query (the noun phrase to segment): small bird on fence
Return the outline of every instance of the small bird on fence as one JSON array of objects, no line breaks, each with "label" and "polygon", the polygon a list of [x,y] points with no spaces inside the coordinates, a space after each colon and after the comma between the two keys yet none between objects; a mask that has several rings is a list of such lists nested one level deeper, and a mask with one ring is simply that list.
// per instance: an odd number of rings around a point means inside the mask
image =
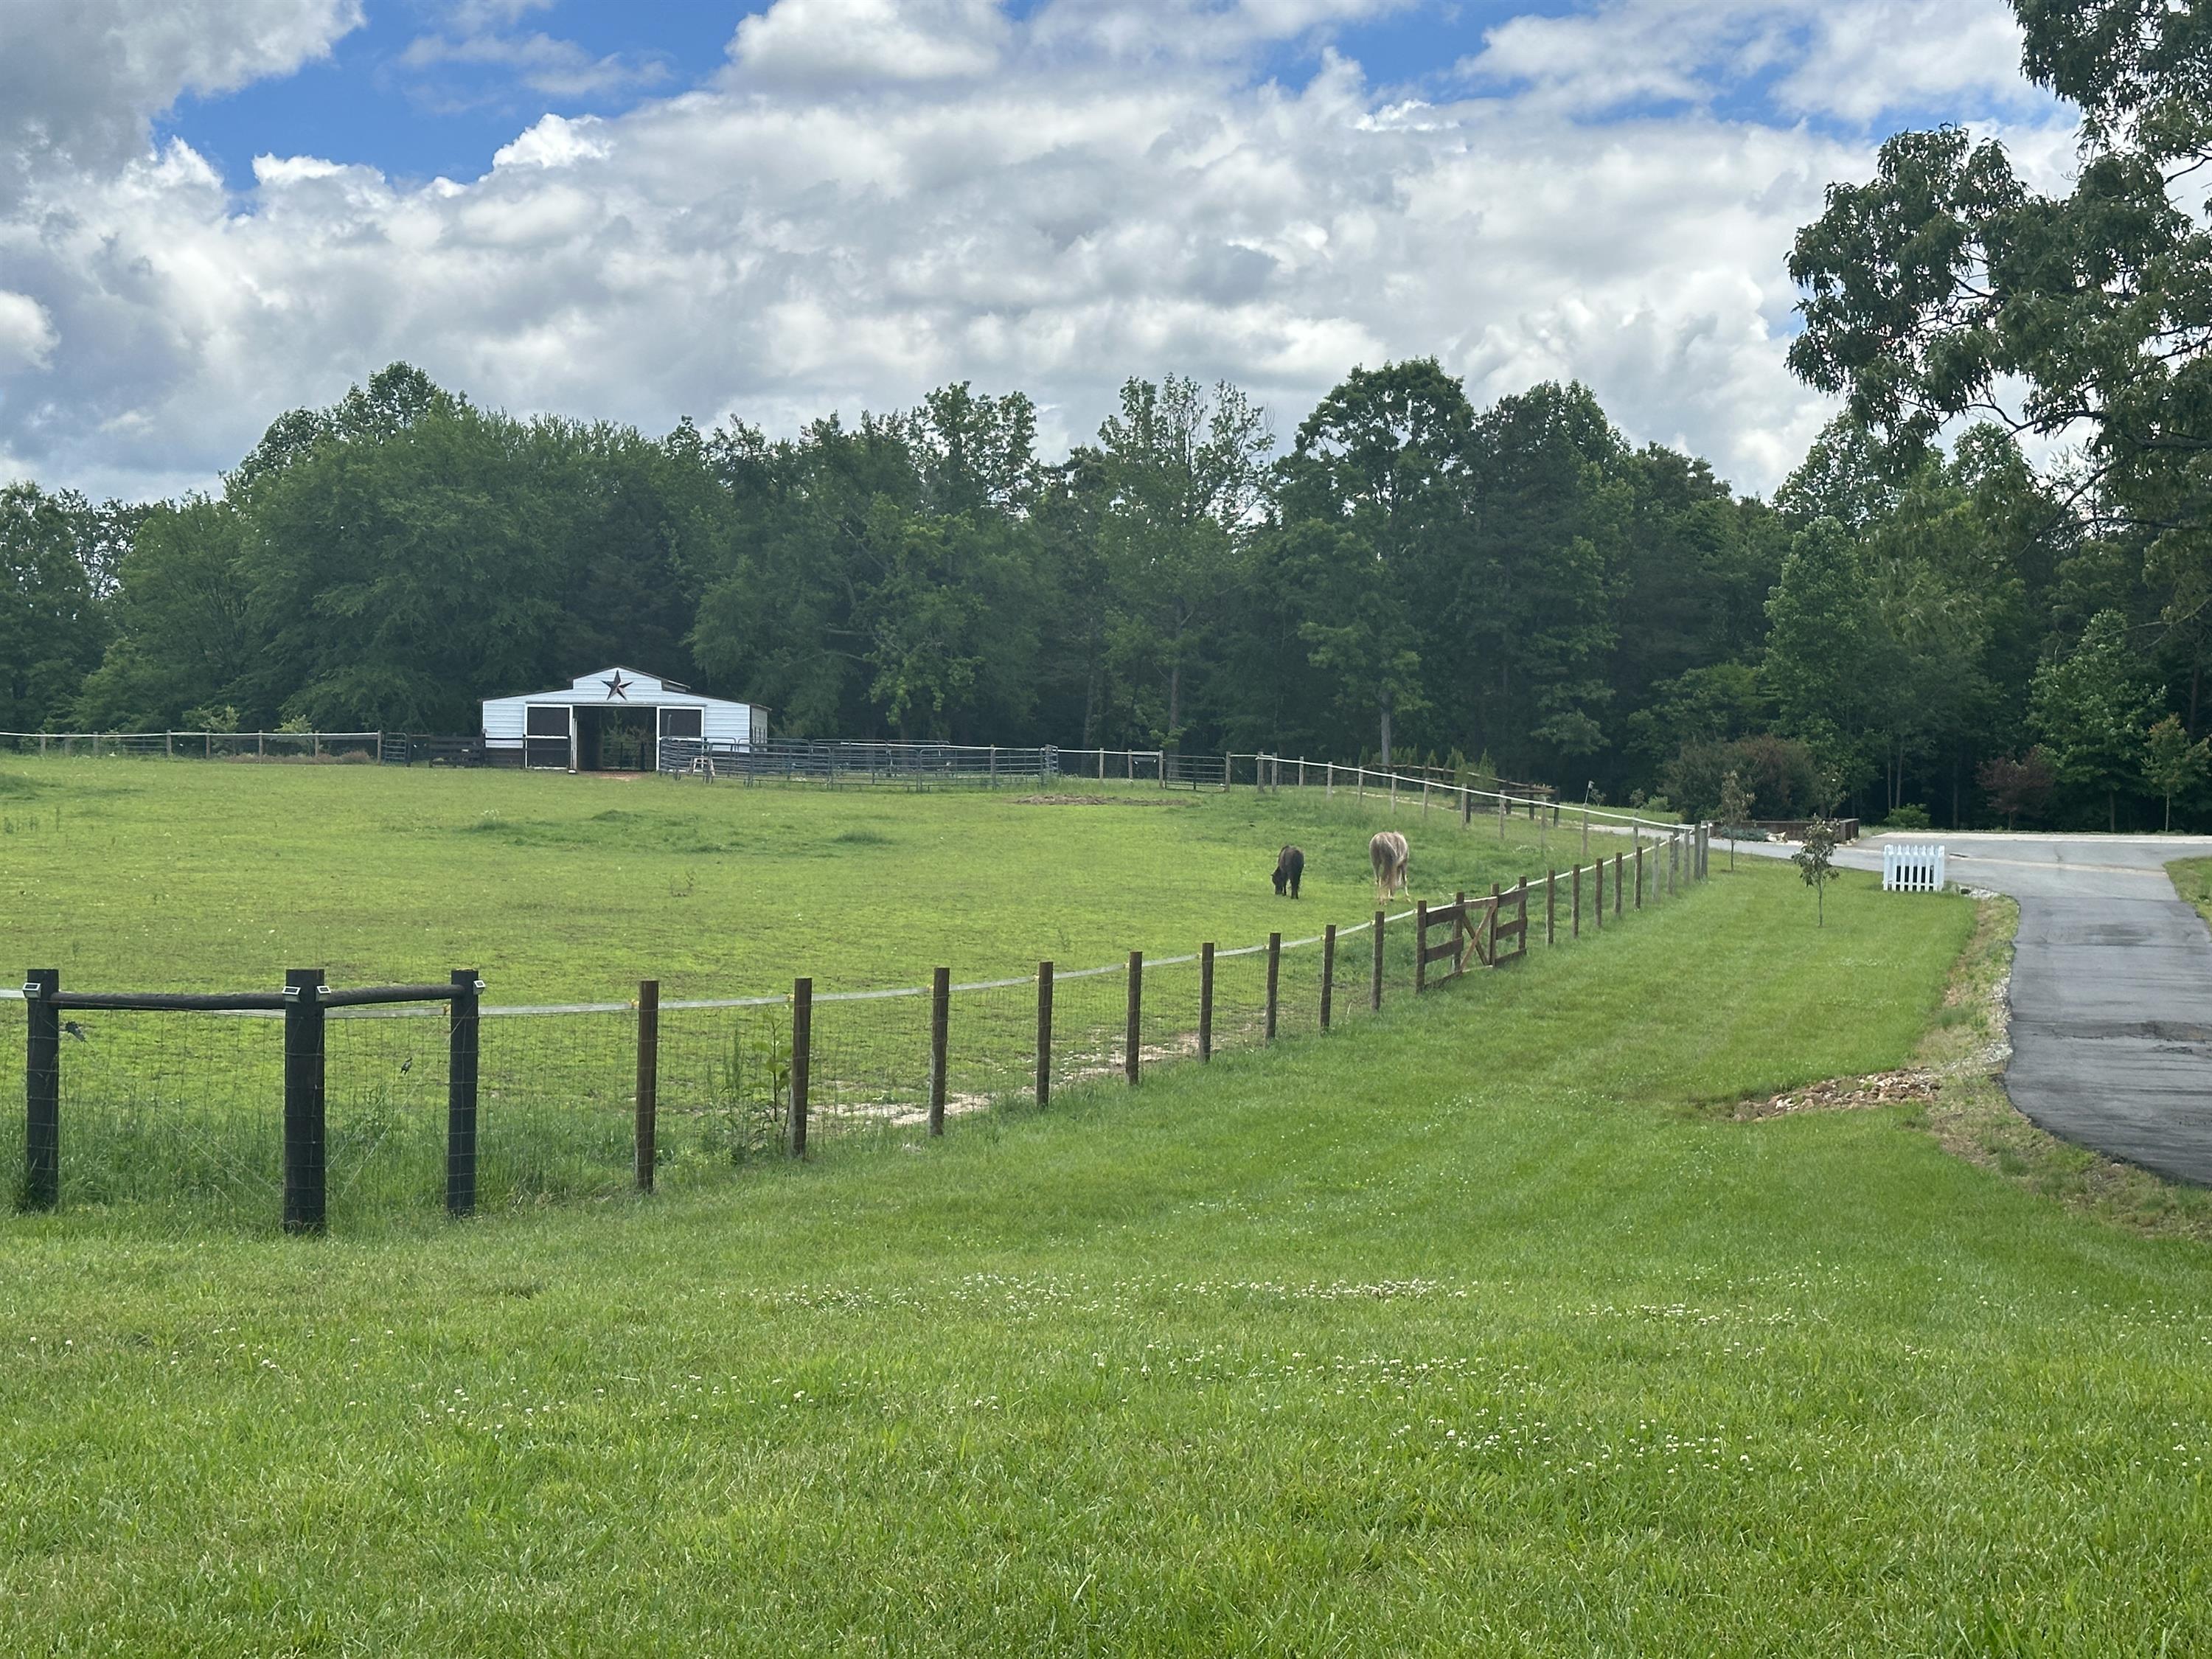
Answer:
[{"label": "small bird on fence", "polygon": [[70,1036],[81,1042],[88,1042],[88,1038],[84,1028],[77,1022],[71,1020],[62,1021],[61,1030]]}]

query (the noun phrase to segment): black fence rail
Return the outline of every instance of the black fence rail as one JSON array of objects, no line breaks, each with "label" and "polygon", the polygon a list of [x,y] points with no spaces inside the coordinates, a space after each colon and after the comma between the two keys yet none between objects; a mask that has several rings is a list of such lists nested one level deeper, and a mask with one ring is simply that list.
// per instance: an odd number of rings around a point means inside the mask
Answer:
[{"label": "black fence rail", "polygon": [[53,1209],[60,1201],[63,1054],[64,1037],[87,1041],[81,1025],[63,1017],[70,1011],[152,1014],[231,1014],[277,1016],[282,1018],[282,1224],[288,1232],[322,1232],[327,1218],[327,1017],[330,1011],[440,1002],[448,1005],[447,1207],[455,1216],[471,1212],[476,1205],[480,980],[474,969],[454,970],[448,983],[332,988],[319,969],[291,969],[282,991],[209,994],[81,992],[64,990],[58,969],[33,969],[21,992],[27,1008],[23,1202],[27,1209]]},{"label": "black fence rail", "polygon": [[374,761],[382,756],[389,734],[379,732],[324,732],[288,731],[246,732],[166,731],[132,732],[0,732],[0,752],[54,757],[156,757],[203,759],[349,759]]},{"label": "black fence rail", "polygon": [[380,761],[386,765],[439,765],[477,768],[488,763],[485,743],[480,735],[386,732],[381,734]]},{"label": "black fence rail", "polygon": [[719,743],[695,738],[660,738],[657,769],[668,775],[747,782],[890,783],[921,787],[945,784],[982,786],[1048,781],[1059,775],[1060,751],[1057,748],[789,739],[773,739],[748,744]]}]

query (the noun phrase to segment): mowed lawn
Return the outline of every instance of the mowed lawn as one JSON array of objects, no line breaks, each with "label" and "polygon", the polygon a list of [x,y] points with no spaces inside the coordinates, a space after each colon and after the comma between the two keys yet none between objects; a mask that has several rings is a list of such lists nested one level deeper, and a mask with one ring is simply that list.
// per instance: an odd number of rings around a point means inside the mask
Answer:
[{"label": "mowed lawn", "polygon": [[[1394,813],[1343,791],[1193,793],[1069,780],[1037,790],[897,792],[425,769],[0,758],[0,951],[10,966],[59,966],[68,984],[84,989],[207,989],[277,986],[287,967],[324,967],[336,985],[441,978],[454,967],[479,968],[493,1004],[605,1000],[658,977],[669,998],[773,992],[805,973],[824,988],[921,983],[941,963],[962,978],[1112,963],[1133,947],[1156,956],[1359,921],[1373,908],[1366,838],[1386,823],[1409,834],[1417,895],[1443,898],[1571,862],[1580,837],[1515,820],[1502,841],[1494,819],[1463,830],[1439,800],[1426,817],[1409,795]],[[1268,878],[1285,840],[1301,844],[1309,858],[1302,904],[1277,901]]]},{"label": "mowed lawn", "polygon": [[1350,1030],[965,1121],[934,1146],[841,1150],[689,1195],[551,1207],[418,1235],[300,1241],[157,1233],[96,1211],[0,1224],[0,1609],[13,1650],[62,1653],[1686,1653],[2181,1652],[2212,1626],[2204,1553],[2212,1276],[2202,1246],[2111,1231],[1946,1155],[1895,1109],[1728,1122],[1717,1103],[1903,1061],[1929,1022],[1972,918],[1965,900],[1885,898],[1854,876],[1831,892],[1825,930],[1790,872],[1758,866],[1585,943],[1393,1006]]}]

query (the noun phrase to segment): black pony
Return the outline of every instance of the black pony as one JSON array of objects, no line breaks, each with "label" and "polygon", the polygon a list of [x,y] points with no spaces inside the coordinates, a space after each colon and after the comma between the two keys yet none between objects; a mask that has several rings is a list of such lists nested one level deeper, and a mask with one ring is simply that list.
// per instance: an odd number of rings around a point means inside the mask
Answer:
[{"label": "black pony", "polygon": [[1297,846],[1285,846],[1281,848],[1273,878],[1274,890],[1279,896],[1286,894],[1295,899],[1298,896],[1305,856]]}]

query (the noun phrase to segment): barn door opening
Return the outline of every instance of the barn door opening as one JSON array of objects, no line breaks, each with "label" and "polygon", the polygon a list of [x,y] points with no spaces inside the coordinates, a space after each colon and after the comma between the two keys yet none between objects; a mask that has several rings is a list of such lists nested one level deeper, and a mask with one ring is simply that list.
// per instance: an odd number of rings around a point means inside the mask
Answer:
[{"label": "barn door opening", "polygon": [[568,770],[574,757],[572,710],[568,705],[530,705],[526,707],[525,766],[530,768]]},{"label": "barn door opening", "polygon": [[587,707],[578,709],[578,766],[580,770],[636,772],[654,769],[655,709],[649,708],[615,708]]}]

